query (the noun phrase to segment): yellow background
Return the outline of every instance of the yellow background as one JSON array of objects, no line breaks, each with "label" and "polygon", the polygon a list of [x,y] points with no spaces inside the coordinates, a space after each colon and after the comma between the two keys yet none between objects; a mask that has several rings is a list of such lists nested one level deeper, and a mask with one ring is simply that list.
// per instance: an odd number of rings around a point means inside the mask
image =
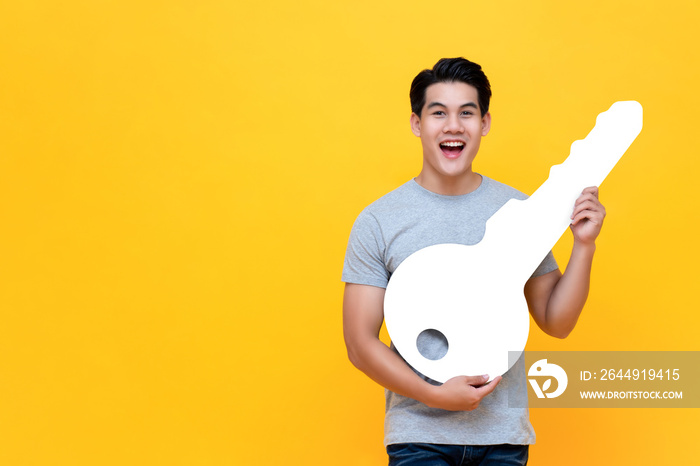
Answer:
[{"label": "yellow background", "polygon": [[[608,214],[595,261],[592,293],[579,325],[569,338],[560,342],[532,329],[529,350],[698,350],[697,134],[699,108],[698,6],[696,1],[391,1],[69,1],[2,1],[0,18],[0,465],[216,465],[299,464],[374,465],[386,463],[382,443],[383,392],[346,360],[341,328],[342,262],[351,223],[365,205],[419,173],[420,142],[410,133],[408,91],[412,76],[444,56],[465,56],[483,65],[493,85],[493,127],[477,158],[475,169],[530,194],[568,154],[570,144],[590,131],[597,115],[617,100],[638,99],[646,109],[643,132],[600,189]],[[539,441],[531,450],[531,465],[688,464],[700,418],[698,410],[540,410],[530,413]],[[571,243],[567,233],[554,250],[564,267]]]}]

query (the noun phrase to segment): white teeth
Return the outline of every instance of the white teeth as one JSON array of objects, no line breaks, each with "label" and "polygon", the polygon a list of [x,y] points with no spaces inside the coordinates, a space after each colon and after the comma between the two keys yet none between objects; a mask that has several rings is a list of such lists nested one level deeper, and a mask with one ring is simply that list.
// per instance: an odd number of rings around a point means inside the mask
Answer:
[{"label": "white teeth", "polygon": [[464,145],[464,143],[462,142],[444,142],[439,145],[450,147],[460,147]]}]

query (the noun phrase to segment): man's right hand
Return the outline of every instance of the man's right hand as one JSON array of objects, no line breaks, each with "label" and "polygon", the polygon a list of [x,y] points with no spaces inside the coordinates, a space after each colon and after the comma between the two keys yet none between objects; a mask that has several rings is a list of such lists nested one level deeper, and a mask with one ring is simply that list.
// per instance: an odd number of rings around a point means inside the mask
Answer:
[{"label": "man's right hand", "polygon": [[488,376],[458,376],[450,379],[440,386],[436,386],[429,401],[429,406],[451,411],[470,411],[476,409],[479,405],[482,399],[493,391],[503,378],[500,376],[495,377],[492,381],[487,384]]},{"label": "man's right hand", "polygon": [[382,386],[398,394],[415,399],[431,407],[454,411],[475,410],[483,398],[494,390],[501,380],[500,376],[485,385],[488,378],[481,376],[470,377],[466,376],[454,377],[440,386],[431,385],[416,374],[400,356],[378,338],[383,319],[383,304],[385,289],[368,285],[346,284],[343,309],[343,327],[347,350],[351,362],[359,369]]}]

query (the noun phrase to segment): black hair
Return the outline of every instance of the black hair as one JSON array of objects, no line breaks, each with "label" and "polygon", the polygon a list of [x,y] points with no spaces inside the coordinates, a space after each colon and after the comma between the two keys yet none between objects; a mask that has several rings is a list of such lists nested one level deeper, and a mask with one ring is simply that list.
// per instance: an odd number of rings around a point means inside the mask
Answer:
[{"label": "black hair", "polygon": [[431,85],[442,82],[463,82],[476,88],[478,95],[478,101],[482,118],[488,111],[491,94],[490,84],[480,65],[461,57],[457,58],[444,58],[439,60],[432,69],[426,69],[420,72],[413,80],[410,90],[410,98],[412,111],[420,117],[422,109],[425,104],[425,96],[427,88]]}]

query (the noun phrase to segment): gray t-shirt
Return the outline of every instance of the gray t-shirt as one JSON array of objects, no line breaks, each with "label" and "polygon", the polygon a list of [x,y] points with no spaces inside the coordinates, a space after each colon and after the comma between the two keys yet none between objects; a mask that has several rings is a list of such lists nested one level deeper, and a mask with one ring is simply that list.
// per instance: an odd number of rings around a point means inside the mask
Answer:
[{"label": "gray t-shirt", "polygon": [[[486,221],[511,198],[526,199],[526,195],[506,185],[482,176],[482,184],[471,193],[455,196],[440,195],[427,190],[412,180],[374,202],[361,212],[353,226],[347,249],[342,277],[343,282],[368,285],[386,288],[391,275],[406,257],[423,248],[437,244],[454,243],[469,245],[478,243],[484,235]],[[417,401],[386,390],[385,445],[410,442],[469,445],[514,444],[531,444],[535,442],[535,433],[529,421],[528,409],[508,407],[508,393],[527,398],[524,362],[522,358],[506,373],[498,387],[489,395],[484,398],[476,410],[455,412],[431,408]],[[537,276],[556,270],[557,265],[550,251],[532,276]],[[431,383],[439,383],[423,377]]]}]

